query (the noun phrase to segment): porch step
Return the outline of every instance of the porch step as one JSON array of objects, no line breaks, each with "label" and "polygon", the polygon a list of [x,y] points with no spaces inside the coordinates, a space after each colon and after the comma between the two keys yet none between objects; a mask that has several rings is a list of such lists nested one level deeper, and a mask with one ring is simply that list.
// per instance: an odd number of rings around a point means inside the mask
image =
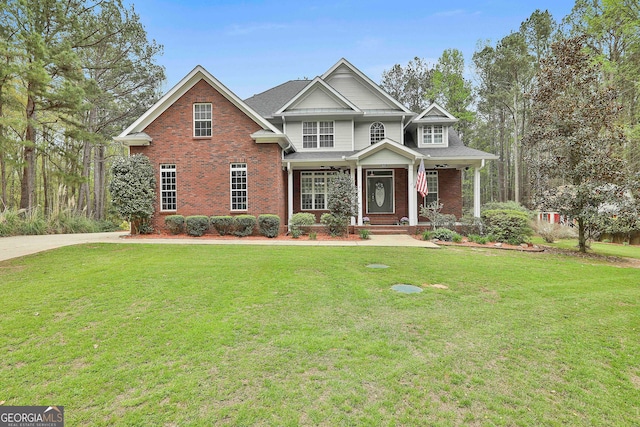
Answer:
[{"label": "porch step", "polygon": [[355,226],[355,233],[358,234],[360,229],[368,229],[372,235],[382,235],[405,234],[409,234],[410,228],[409,226],[383,225],[370,225],[366,226]]}]

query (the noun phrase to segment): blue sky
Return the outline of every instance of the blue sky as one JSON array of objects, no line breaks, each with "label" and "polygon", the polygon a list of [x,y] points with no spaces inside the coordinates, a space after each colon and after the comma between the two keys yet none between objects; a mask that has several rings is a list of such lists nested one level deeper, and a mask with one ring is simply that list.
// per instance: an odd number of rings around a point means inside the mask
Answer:
[{"label": "blue sky", "polygon": [[166,68],[167,81],[163,91],[168,90],[197,65],[202,65],[225,85],[243,99],[289,80],[320,75],[343,57],[378,83],[383,72],[397,63],[404,64],[416,56],[435,64],[445,49],[455,48],[463,52],[467,67],[471,67],[471,58],[479,42],[489,40],[494,43],[518,28],[536,9],[548,10],[558,22],[571,11],[575,0],[544,0],[524,1],[518,0],[412,1],[332,1],[316,2],[281,0],[248,0],[242,1],[220,0],[131,0],[149,36],[164,46],[164,53],[158,62]]}]

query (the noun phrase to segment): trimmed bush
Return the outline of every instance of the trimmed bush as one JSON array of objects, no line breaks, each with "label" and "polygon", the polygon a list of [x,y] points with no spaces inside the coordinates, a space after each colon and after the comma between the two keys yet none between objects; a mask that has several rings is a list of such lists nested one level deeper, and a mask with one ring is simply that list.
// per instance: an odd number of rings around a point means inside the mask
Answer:
[{"label": "trimmed bush", "polygon": [[260,234],[267,237],[272,238],[278,236],[280,229],[280,218],[278,215],[268,214],[263,214],[258,216],[258,226]]},{"label": "trimmed bush", "polygon": [[370,239],[370,230],[368,229],[360,229],[359,231],[359,235],[361,239],[365,240]]},{"label": "trimmed bush", "polygon": [[459,234],[449,229],[445,228],[441,228],[436,230],[432,231],[432,238],[442,241],[446,241],[449,242],[460,239],[461,242],[461,238]]},{"label": "trimmed bush", "polygon": [[316,223],[316,219],[315,215],[311,213],[300,212],[292,215],[289,224],[291,230],[298,230],[302,233],[308,233],[311,227]]},{"label": "trimmed bush", "polygon": [[325,213],[321,215],[321,223],[325,228],[328,234],[334,237],[344,235],[346,232],[346,227],[343,220],[330,213]]},{"label": "trimmed bush", "polygon": [[465,215],[460,218],[460,230],[463,235],[469,236],[474,234],[477,235],[482,235],[484,232],[484,224],[481,218],[475,217],[472,215]]},{"label": "trimmed bush", "polygon": [[242,237],[248,236],[252,234],[254,230],[256,223],[256,217],[251,215],[239,215],[234,217],[234,229],[233,234],[237,236]]},{"label": "trimmed bush", "polygon": [[486,226],[487,234],[491,235],[499,242],[506,242],[512,244],[519,244],[525,242],[533,233],[527,213],[519,210],[490,210],[483,212],[482,216]]},{"label": "trimmed bush", "polygon": [[221,236],[228,235],[232,234],[234,227],[234,217],[230,216],[213,216],[210,218],[210,222],[213,227]]},{"label": "trimmed bush", "polygon": [[203,235],[209,228],[209,217],[202,215],[195,215],[186,217],[186,230],[188,235],[198,237]]},{"label": "trimmed bush", "polygon": [[170,215],[165,217],[165,225],[172,234],[179,234],[184,233],[185,221],[184,216],[180,215]]}]

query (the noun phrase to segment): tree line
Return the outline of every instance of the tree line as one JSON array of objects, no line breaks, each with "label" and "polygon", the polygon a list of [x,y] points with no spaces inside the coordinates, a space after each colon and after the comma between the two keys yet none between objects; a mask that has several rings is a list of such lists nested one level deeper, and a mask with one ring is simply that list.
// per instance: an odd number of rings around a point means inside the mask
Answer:
[{"label": "tree line", "polygon": [[38,210],[46,215],[65,210],[97,219],[104,219],[107,214],[107,163],[112,155],[121,154],[121,148],[112,144],[112,137],[134,120],[159,98],[165,70],[155,62],[164,48],[149,38],[133,7],[127,7],[119,0],[0,0],[0,209]]},{"label": "tree line", "polygon": [[[550,77],[541,73],[541,65],[553,55],[552,46],[566,40],[580,38],[581,48],[588,52],[588,61],[600,65],[592,87],[607,86],[615,96],[617,111],[607,110],[609,117],[620,128],[622,135],[615,149],[627,175],[640,174],[640,5],[636,0],[577,0],[570,14],[558,21],[547,11],[536,10],[518,28],[496,42],[480,41],[473,55],[471,78],[467,78],[465,63],[462,53],[455,49],[446,50],[434,66],[417,57],[405,65],[398,64],[382,74],[381,86],[417,113],[432,102],[437,102],[461,120],[456,126],[466,145],[498,155],[500,160],[489,162],[483,170],[482,201],[516,201],[535,208],[535,178],[531,172],[531,162],[526,162],[523,143],[531,133],[535,103],[541,101],[540,93],[535,101],[533,96],[540,84],[540,79]],[[471,206],[472,188],[470,177],[465,177],[464,188],[466,206]],[[552,124],[552,118],[547,116],[547,123]]]}]

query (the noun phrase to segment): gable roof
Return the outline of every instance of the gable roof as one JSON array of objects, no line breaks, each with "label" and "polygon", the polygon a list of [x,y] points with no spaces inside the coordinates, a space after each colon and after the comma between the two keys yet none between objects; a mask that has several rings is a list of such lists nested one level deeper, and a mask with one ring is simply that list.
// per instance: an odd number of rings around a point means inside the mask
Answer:
[{"label": "gable roof", "polygon": [[280,115],[284,114],[288,108],[296,105],[296,103],[301,102],[305,97],[310,95],[313,91],[321,90],[336,102],[337,105],[343,105],[339,109],[357,113],[363,113],[360,109],[329,85],[318,77],[316,77],[312,82],[305,87],[284,105],[273,114],[276,115]]},{"label": "gable roof", "polygon": [[118,141],[125,141],[130,139],[131,135],[141,132],[198,82],[204,80],[229,101],[265,130],[271,131],[275,135],[280,135],[286,138],[282,133],[252,108],[244,102],[206,70],[202,66],[198,65],[186,76],[181,80],[158,101],[133,123],[114,139]]},{"label": "gable roof", "polygon": [[445,109],[435,102],[431,104],[416,117],[412,122],[416,123],[455,123],[459,120],[451,114]]},{"label": "gable roof", "polygon": [[324,73],[321,77],[325,81],[337,70],[342,67],[346,67],[364,83],[371,87],[372,90],[382,98],[388,101],[400,110],[408,115],[412,116],[416,114],[410,110],[390,95],[367,76],[349,62],[345,58],[341,58],[337,63]]},{"label": "gable roof", "polygon": [[380,141],[365,148],[346,158],[349,160],[361,160],[383,150],[388,150],[407,158],[413,162],[417,159],[420,159],[426,157],[421,153],[415,150],[390,139],[385,138]]},{"label": "gable roof", "polygon": [[287,103],[309,84],[311,80],[291,80],[289,81],[248,98],[243,101],[265,118],[270,118],[277,111]]}]

